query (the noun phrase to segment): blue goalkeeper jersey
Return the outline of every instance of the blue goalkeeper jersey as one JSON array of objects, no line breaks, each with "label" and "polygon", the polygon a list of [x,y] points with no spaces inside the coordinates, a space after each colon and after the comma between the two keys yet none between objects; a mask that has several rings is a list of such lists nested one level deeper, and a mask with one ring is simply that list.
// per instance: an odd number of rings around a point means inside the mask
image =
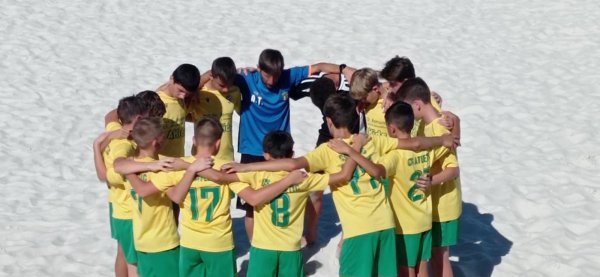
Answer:
[{"label": "blue goalkeeper jersey", "polygon": [[238,146],[238,151],[243,154],[248,154],[258,156],[263,156],[262,141],[265,135],[270,131],[281,130],[290,132],[290,117],[289,100],[290,96],[295,97],[291,88],[299,83],[310,74],[308,65],[303,67],[294,67],[283,71],[277,83],[272,88],[268,88],[262,80],[260,71],[251,72],[246,74],[239,74],[236,79],[235,83],[240,89],[242,96],[242,105],[240,119]]}]

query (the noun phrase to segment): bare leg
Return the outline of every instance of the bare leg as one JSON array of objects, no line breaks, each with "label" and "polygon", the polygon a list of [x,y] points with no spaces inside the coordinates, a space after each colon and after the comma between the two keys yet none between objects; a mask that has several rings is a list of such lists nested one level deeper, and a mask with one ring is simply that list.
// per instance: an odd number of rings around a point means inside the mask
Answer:
[{"label": "bare leg", "polygon": [[246,209],[246,214],[244,220],[246,230],[248,238],[248,240],[251,244],[252,241],[253,233],[254,220],[253,209],[248,209],[247,211]]},{"label": "bare leg", "polygon": [[398,265],[398,276],[407,277],[416,277],[415,268],[401,265]]},{"label": "bare leg", "polygon": [[118,243],[117,248],[117,252],[114,269],[115,269],[115,276],[118,277],[128,277],[128,273],[126,261],[124,257],[124,253],[120,244],[121,243]]},{"label": "bare leg", "polygon": [[453,274],[449,258],[449,247],[432,247],[432,257],[431,261],[432,269],[434,276],[439,277],[453,277]]},{"label": "bare leg", "polygon": [[127,267],[128,277],[138,277],[137,269],[137,265],[135,264],[127,264]]},{"label": "bare leg", "polygon": [[307,221],[307,225],[306,240],[307,244],[313,244],[317,239],[317,231],[318,221],[322,205],[323,191],[319,191],[311,193],[310,198],[311,201],[308,202],[306,208]]},{"label": "bare leg", "polygon": [[415,268],[416,273],[417,277],[429,277],[428,262],[429,261],[420,261],[419,265]]}]

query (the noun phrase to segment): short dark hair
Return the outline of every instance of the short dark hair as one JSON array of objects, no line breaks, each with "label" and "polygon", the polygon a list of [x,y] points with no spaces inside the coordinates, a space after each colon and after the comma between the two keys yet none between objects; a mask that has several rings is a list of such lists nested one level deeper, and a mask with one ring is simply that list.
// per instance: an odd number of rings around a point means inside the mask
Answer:
[{"label": "short dark hair", "polygon": [[396,56],[388,61],[386,63],[384,67],[381,72],[381,76],[388,81],[393,81],[402,82],[407,79],[415,78],[415,72],[414,67],[412,63],[409,58]]},{"label": "short dark hair", "polygon": [[294,140],[288,132],[284,131],[271,131],[264,137],[263,142],[263,151],[268,154],[275,159],[290,158],[293,156],[293,152]]},{"label": "short dark hair", "polygon": [[211,68],[211,72],[214,77],[221,79],[227,83],[228,85],[232,84],[237,74],[236,66],[233,60],[229,57],[219,57],[213,61]]},{"label": "short dark hair", "polygon": [[413,111],[411,105],[407,103],[402,101],[398,101],[388,108],[385,114],[385,120],[387,125],[394,125],[400,130],[406,133],[410,134],[414,124],[414,116]]},{"label": "short dark hair", "polygon": [[131,135],[139,148],[144,148],[148,146],[153,140],[157,138],[164,133],[163,128],[163,122],[162,118],[158,117],[148,117],[146,118],[142,118],[136,122],[132,130]]},{"label": "short dark hair", "polygon": [[415,100],[420,100],[424,103],[430,103],[431,95],[429,88],[423,79],[417,77],[404,81],[399,90],[394,95],[394,99],[391,99],[395,102],[400,100],[407,102],[411,102]]},{"label": "short dark hair", "polygon": [[135,97],[139,98],[140,102],[145,113],[150,117],[163,117],[166,112],[166,108],[164,102],[160,98],[158,94],[154,91],[148,90],[137,93]]},{"label": "short dark hair", "polygon": [[174,83],[179,84],[185,89],[189,92],[195,92],[198,88],[200,81],[200,73],[197,67],[193,65],[189,64],[181,64],[176,68],[172,74],[173,79]]},{"label": "short dark hair", "polygon": [[281,74],[284,68],[284,59],[280,51],[272,49],[265,49],[260,54],[258,63],[259,69],[271,75],[276,75]]},{"label": "short dark hair", "polygon": [[221,138],[223,133],[223,129],[221,123],[216,119],[214,117],[204,116],[196,123],[194,133],[195,137],[195,141],[197,145],[210,145],[214,143]]},{"label": "short dark hair", "polygon": [[119,100],[117,110],[117,114],[119,119],[122,124],[127,124],[132,123],[134,118],[143,114],[143,111],[140,99],[134,96],[128,96]]},{"label": "short dark hair", "polygon": [[350,130],[354,127],[358,119],[358,115],[356,111],[356,101],[346,94],[334,94],[329,97],[325,102],[323,109],[323,116],[331,118],[333,125],[337,128],[346,128]]},{"label": "short dark hair", "polygon": [[330,96],[335,94],[336,90],[334,82],[330,79],[326,77],[322,77],[317,79],[310,85],[309,90],[310,97],[313,104],[319,108],[322,113],[325,102]]}]

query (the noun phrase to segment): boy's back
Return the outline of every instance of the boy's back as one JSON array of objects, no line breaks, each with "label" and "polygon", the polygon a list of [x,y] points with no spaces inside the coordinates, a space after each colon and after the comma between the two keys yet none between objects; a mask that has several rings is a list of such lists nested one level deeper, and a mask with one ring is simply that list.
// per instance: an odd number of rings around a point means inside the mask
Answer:
[{"label": "boy's back", "polygon": [[[112,217],[119,219],[132,219],[131,207],[129,204],[130,196],[124,185],[125,179],[123,175],[116,173],[114,169],[114,161],[118,158],[132,156],[135,145],[133,141],[126,139],[115,139],[110,141],[110,142],[103,152],[103,156],[106,168],[106,174],[107,182],[109,185],[109,202],[112,203]],[[115,122],[111,122],[106,127],[106,131],[112,131],[120,129],[121,125]]]},{"label": "boy's back", "polygon": [[[433,222],[441,222],[453,220],[458,218],[462,211],[462,205],[460,181],[459,177],[439,185],[433,186],[431,191],[433,203]],[[440,173],[445,167],[459,167],[456,152],[442,147],[445,151],[442,150],[439,160],[432,164],[431,169],[431,173],[434,175]],[[428,124],[421,124],[418,135],[427,137],[443,135],[450,132],[443,126],[439,122],[440,118],[438,118]]]},{"label": "boy's back", "polygon": [[[230,187],[236,192],[239,192],[244,186],[234,184],[228,185],[221,185],[197,175],[193,181],[187,194],[181,205],[181,246],[194,249],[212,252],[218,252],[230,250],[234,248],[232,232],[232,222],[230,214],[230,202],[232,195]],[[229,161],[219,159],[215,159],[213,168],[218,170],[221,166]],[[181,180],[186,171],[180,171],[174,173],[176,180]],[[189,156],[182,159],[189,163],[193,163],[197,157]]]},{"label": "boy's back", "polygon": [[[138,195],[132,187],[129,181],[125,181],[125,187],[130,191],[132,199],[130,202],[134,208],[133,216],[134,236],[135,246],[138,251],[153,253],[164,251],[175,248],[179,245],[179,238],[173,213],[172,202],[166,194],[166,190],[175,185],[178,181],[173,178],[173,173],[163,172],[147,172],[138,174],[141,180],[150,182],[161,191],[143,198]],[[147,162],[156,161],[151,158],[142,158],[135,161]]]},{"label": "boy's back", "polygon": [[[305,208],[310,190],[311,191],[323,190],[328,186],[329,176],[320,174],[310,174],[308,178],[299,184],[290,187],[283,193],[268,203],[256,206],[254,210],[255,216],[254,235],[252,239],[252,246],[263,249],[282,251],[295,251],[300,249],[300,242],[303,231]],[[257,171],[259,172],[236,173],[241,182],[249,184],[254,190],[271,184],[280,180],[290,173],[283,171],[275,172]]]},{"label": "boy's back", "polygon": [[[360,166],[356,168],[350,184],[332,188],[332,196],[342,224],[344,239],[360,235],[394,227],[393,217],[390,205],[386,195],[386,185],[371,177]],[[333,173],[339,171],[347,158],[347,156],[339,154],[330,148],[327,144],[322,144],[314,150],[308,153],[305,157],[309,165],[310,171],[314,172],[323,170],[327,173]],[[386,138],[382,137],[372,137],[370,141],[365,144],[360,153],[367,158],[375,160],[386,153],[396,148],[398,143],[397,139]],[[369,224],[364,224],[364,219],[369,219]],[[347,143],[351,139],[345,139]]]}]

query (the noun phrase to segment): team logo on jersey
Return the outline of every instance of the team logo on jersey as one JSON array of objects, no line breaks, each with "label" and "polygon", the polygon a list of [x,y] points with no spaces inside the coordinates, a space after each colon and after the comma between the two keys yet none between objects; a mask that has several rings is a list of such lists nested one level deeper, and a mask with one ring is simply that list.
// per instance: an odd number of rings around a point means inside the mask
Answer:
[{"label": "team logo on jersey", "polygon": [[287,101],[289,99],[289,95],[288,91],[283,91],[282,95],[281,93],[282,100]]}]

